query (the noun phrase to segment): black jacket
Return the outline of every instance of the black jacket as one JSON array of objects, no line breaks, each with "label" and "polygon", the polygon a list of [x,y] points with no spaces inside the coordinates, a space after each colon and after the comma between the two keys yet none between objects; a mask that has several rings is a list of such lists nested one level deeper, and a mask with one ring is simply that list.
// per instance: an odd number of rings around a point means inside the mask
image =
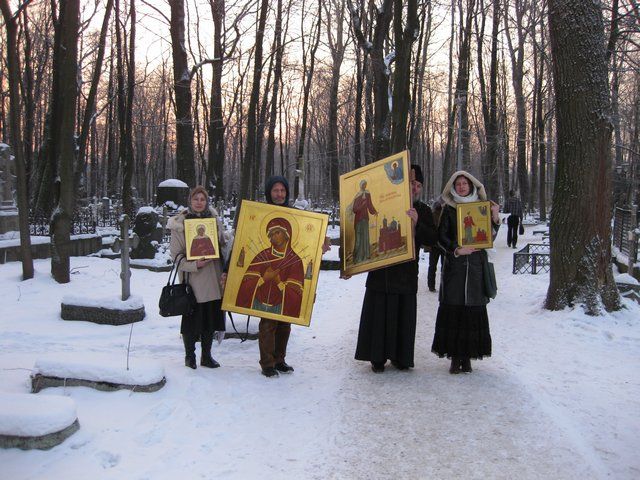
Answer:
[{"label": "black jacket", "polygon": [[[438,230],[438,244],[446,253],[442,275],[442,280],[439,299],[441,304],[450,305],[483,306],[489,303],[489,298],[485,296],[484,289],[483,264],[487,255],[486,250],[480,250],[469,255],[462,255],[455,258],[454,251],[459,245],[457,241],[457,230],[456,209],[447,204],[443,209]],[[494,233],[500,227],[493,224]]]},{"label": "black jacket", "polygon": [[416,294],[418,287],[418,271],[419,251],[422,246],[430,246],[435,245],[437,238],[437,232],[430,207],[419,201],[414,203],[414,207],[418,213],[418,220],[415,230],[415,242],[416,256],[415,260],[372,271],[368,273],[366,284],[367,289],[383,293],[392,294]]}]

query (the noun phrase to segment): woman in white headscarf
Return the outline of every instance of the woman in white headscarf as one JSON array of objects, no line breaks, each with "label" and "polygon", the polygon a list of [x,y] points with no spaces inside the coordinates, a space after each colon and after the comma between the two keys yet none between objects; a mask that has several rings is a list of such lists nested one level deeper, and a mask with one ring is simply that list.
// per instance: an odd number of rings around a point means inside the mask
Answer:
[{"label": "woman in white headscarf", "polygon": [[[484,289],[483,264],[486,260],[486,251],[458,244],[456,209],[456,205],[487,200],[485,189],[481,182],[468,172],[458,171],[451,176],[442,193],[442,198],[445,204],[441,216],[438,231],[438,244],[445,254],[439,298],[440,303],[437,315],[432,351],[441,357],[451,358],[450,373],[472,372],[471,359],[480,359],[491,354],[491,339],[486,305],[489,301]],[[500,225],[499,205],[491,201],[491,216],[493,235],[496,235]]]}]

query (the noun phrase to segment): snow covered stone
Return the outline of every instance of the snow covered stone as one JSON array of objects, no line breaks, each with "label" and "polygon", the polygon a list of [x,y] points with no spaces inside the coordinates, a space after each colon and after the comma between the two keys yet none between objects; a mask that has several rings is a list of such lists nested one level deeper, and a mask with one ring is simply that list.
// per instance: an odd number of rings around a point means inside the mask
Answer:
[{"label": "snow covered stone", "polygon": [[188,185],[184,182],[178,179],[166,179],[158,184],[158,187],[163,187],[182,188],[188,188]]},{"label": "snow covered stone", "polygon": [[90,356],[82,355],[82,361],[75,360],[71,357],[62,357],[38,359],[35,364],[31,374],[32,392],[36,393],[45,388],[63,386],[84,386],[103,391],[111,391],[125,389],[141,392],[155,392],[164,386],[166,382],[164,368],[159,364],[138,359],[132,359],[128,370],[122,358],[114,358],[113,356],[97,355]]},{"label": "snow covered stone", "polygon": [[37,449],[49,449],[61,443],[79,429],[75,403],[71,398],[56,396],[21,394],[10,394],[2,393],[0,397],[0,447],[4,448]]},{"label": "snow covered stone", "polygon": [[116,297],[111,297],[95,299],[75,296],[66,296],[62,298],[61,309],[61,317],[65,320],[72,320],[87,321],[98,324],[119,325],[129,324],[143,320],[145,316],[144,304],[141,297],[137,296],[131,296],[125,302]]}]

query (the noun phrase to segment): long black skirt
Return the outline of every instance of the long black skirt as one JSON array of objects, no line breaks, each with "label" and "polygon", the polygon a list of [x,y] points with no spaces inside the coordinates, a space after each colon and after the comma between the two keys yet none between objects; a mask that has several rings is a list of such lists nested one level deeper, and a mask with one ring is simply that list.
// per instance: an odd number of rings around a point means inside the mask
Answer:
[{"label": "long black skirt", "polygon": [[441,357],[458,357],[476,359],[481,359],[485,356],[491,356],[491,337],[486,306],[462,306],[440,305],[437,314],[435,332],[431,351]]},{"label": "long black skirt", "polygon": [[414,367],[414,347],[416,328],[416,294],[386,294],[366,289],[361,315],[355,359],[383,363],[387,360],[393,360],[406,367]]},{"label": "long black skirt", "polygon": [[222,299],[201,303],[197,303],[195,308],[192,314],[182,316],[180,334],[187,335],[198,337],[204,334],[211,334],[216,331],[225,331],[225,318],[224,313],[221,309]]}]

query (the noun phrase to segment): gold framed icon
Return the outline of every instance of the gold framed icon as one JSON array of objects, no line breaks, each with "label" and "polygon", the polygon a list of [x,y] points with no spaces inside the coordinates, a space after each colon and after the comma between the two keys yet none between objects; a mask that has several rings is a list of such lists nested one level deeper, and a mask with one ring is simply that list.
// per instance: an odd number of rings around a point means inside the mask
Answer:
[{"label": "gold framed icon", "polygon": [[381,268],[415,259],[413,227],[410,218],[406,213],[412,206],[409,172],[410,172],[409,151],[403,151],[340,176],[340,206],[341,246],[340,250],[341,270],[343,274],[352,275]]},{"label": "gold framed icon", "polygon": [[218,239],[218,228],[217,221],[215,217],[203,218],[186,219],[184,223],[185,227],[185,235],[187,260],[210,259],[216,259],[220,258],[220,251]]},{"label": "gold framed icon", "polygon": [[484,249],[493,247],[493,240],[490,201],[477,201],[479,202],[461,203],[457,204],[456,208],[457,228],[457,239],[460,246]]},{"label": "gold framed icon", "polygon": [[314,302],[328,220],[327,215],[268,204],[244,200],[241,206],[222,305],[223,310],[305,326],[309,326]]}]

